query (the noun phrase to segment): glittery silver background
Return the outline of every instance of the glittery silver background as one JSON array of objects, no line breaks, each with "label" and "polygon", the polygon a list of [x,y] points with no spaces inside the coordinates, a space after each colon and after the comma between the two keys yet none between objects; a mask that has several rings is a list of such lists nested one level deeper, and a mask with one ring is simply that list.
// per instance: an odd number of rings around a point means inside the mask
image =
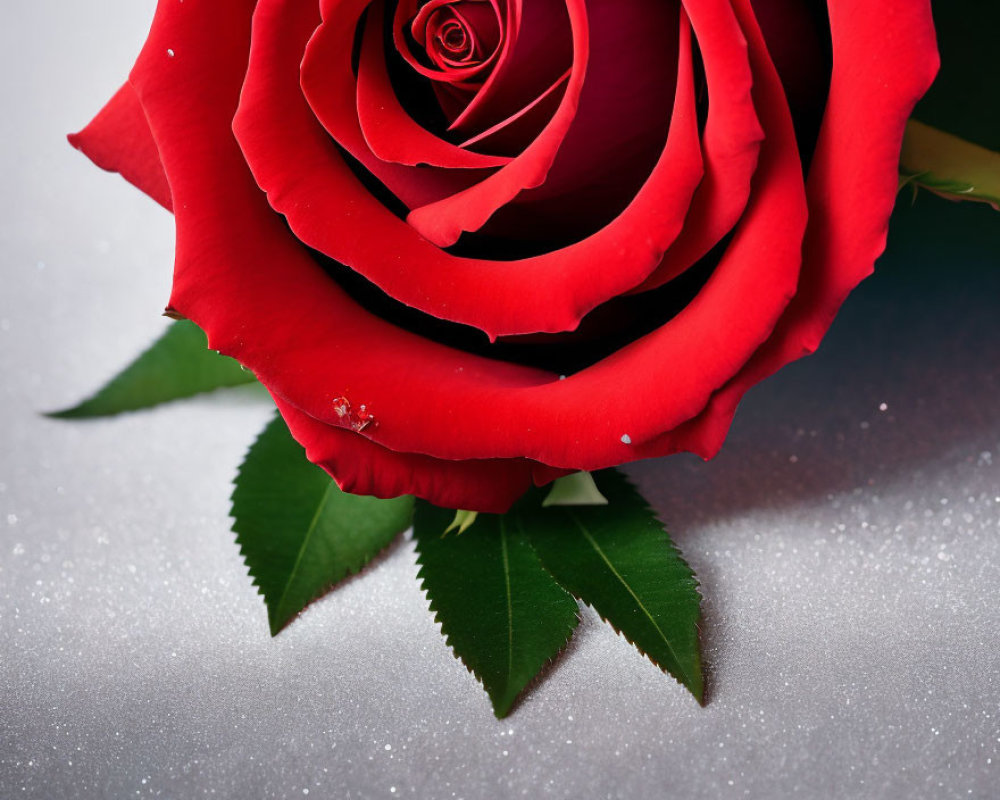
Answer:
[{"label": "glittery silver background", "polygon": [[228,531],[228,484],[246,447],[270,412],[252,392],[213,397],[107,421],[68,423],[45,420],[37,412],[74,403],[161,331],[171,263],[172,220],[118,178],[100,173],[65,144],[63,134],[82,125],[122,81],[152,16],[152,0],[107,0],[99,4],[38,0],[6,6],[0,37],[0,254],[0,405],[0,798],[248,797],[429,798],[558,797],[872,797],[997,798],[1000,739],[1000,366],[1000,222],[987,208],[943,216],[994,229],[991,249],[969,247],[961,230],[896,247],[897,258],[852,297],[820,353],[750,393],[723,454],[708,466],[688,457],[631,466],[630,471],[659,509],[703,582],[711,702],[704,710],[588,611],[572,646],[505,722],[493,719],[485,694],[446,649],[417,586],[413,546],[402,540],[372,568],[315,605],[275,640]]}]

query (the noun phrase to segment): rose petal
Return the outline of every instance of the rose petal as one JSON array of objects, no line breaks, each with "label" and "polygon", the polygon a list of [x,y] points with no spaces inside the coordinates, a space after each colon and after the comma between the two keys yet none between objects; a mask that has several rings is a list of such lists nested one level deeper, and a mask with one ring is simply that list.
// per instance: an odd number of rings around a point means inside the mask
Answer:
[{"label": "rose petal", "polygon": [[[679,3],[660,0],[587,0],[589,35],[588,75],[581,92],[576,113],[542,185],[523,191],[483,230],[495,236],[516,235],[530,226],[538,229],[544,239],[583,238],[583,233],[597,230],[618,215],[635,196],[655,166],[671,169],[672,165],[657,162],[663,151],[670,121],[677,74],[677,51],[673,45],[678,39]],[[450,198],[437,202],[439,209],[454,201]],[[477,186],[458,197],[477,191]]]},{"label": "rose petal", "polygon": [[505,41],[496,65],[482,86],[452,122],[451,129],[469,136],[482,132],[517,114],[531,99],[539,97],[574,64],[574,45],[571,25],[565,0],[509,0]]},{"label": "rose petal", "polygon": [[[489,58],[482,62],[466,65],[453,65],[450,69],[441,64],[437,64],[437,69],[428,67],[411,52],[404,30],[418,31],[422,29],[428,15],[432,12],[448,4],[451,0],[431,0],[420,8],[418,0],[402,0],[397,3],[393,17],[393,41],[399,54],[415,72],[435,82],[473,89],[482,85],[482,78],[495,64],[507,47],[506,30],[501,45]],[[428,44],[424,38],[419,38],[416,42],[424,47]],[[500,13],[499,4],[491,3],[496,12]],[[435,60],[429,53],[428,58]]]},{"label": "rose petal", "polygon": [[83,131],[67,136],[71,145],[85,154],[100,168],[116,172],[168,210],[172,208],[170,188],[143,110],[131,85],[126,82]]},{"label": "rose petal", "polygon": [[532,484],[532,463],[525,460],[486,460],[446,461],[426,456],[393,452],[350,431],[334,428],[317,421],[280,397],[275,397],[275,401],[294,438],[305,447],[308,459],[331,474],[341,489],[350,493],[389,498],[408,494],[427,499],[444,508],[467,509],[488,513],[504,513]]},{"label": "rose petal", "polygon": [[[336,12],[327,25],[321,20],[318,3],[304,3],[293,0],[271,0],[258,3],[255,13],[262,21],[254,28],[269,39],[271,63],[261,65],[270,75],[248,74],[244,94],[251,99],[261,94],[260,84],[278,78],[277,71],[287,80],[282,96],[269,95],[267,113],[279,115],[267,119],[267,125],[280,125],[281,115],[309,114],[310,125],[300,133],[305,137],[295,147],[326,149],[330,146],[326,132],[409,208],[449,196],[481,180],[491,170],[420,168],[385,162],[372,153],[359,124],[356,101],[357,83],[351,65],[356,26],[371,0],[334,0]],[[256,154],[261,169],[275,170],[285,180],[294,180],[285,150],[268,148]],[[316,125],[306,99],[317,103],[326,131]],[[260,113],[265,109],[252,108],[252,113]]]},{"label": "rose petal", "polygon": [[[435,316],[478,327],[490,336],[571,330],[591,309],[641,282],[653,269],[682,226],[689,200],[702,175],[696,116],[677,107],[661,162],[671,168],[657,169],[629,207],[609,225],[585,241],[534,258],[506,262],[456,257],[440,250],[385,208],[351,172],[296,89],[299,57],[287,41],[289,27],[306,27],[299,19],[301,3],[287,9],[287,0],[260,0],[256,13],[262,22],[255,26],[249,67],[234,128],[251,169],[274,209],[283,214],[300,240],[357,271],[399,301]],[[352,79],[348,57],[339,49],[339,70],[326,70],[327,80]],[[679,93],[691,90],[690,63],[686,64],[687,77],[677,83]],[[348,4],[357,12],[361,3],[342,0],[337,18]],[[345,118],[354,119],[358,137],[362,138],[353,113],[345,112]]]},{"label": "rose petal", "polygon": [[[469,458],[478,453],[509,458],[523,455],[554,466],[592,468],[631,459],[646,441],[694,416],[768,336],[796,287],[805,214],[804,193],[794,135],[778,78],[762,54],[756,54],[760,73],[754,91],[768,137],[759,167],[760,187],[716,272],[694,302],[668,325],[568,380],[540,385],[526,373],[509,375],[516,384],[498,385],[499,373],[508,366],[468,357],[462,376],[447,376],[436,367],[448,354],[421,347],[420,372],[410,376],[431,408],[448,409],[445,418],[421,418],[420,425],[391,424],[407,417],[408,396],[386,388],[385,370],[395,375],[406,367],[393,352],[414,355],[413,344],[381,347],[370,363],[343,365],[352,386],[364,387],[363,396],[384,412],[383,423],[370,436],[393,450],[431,453],[444,458]],[[303,399],[303,407],[316,418],[334,423],[333,413]],[[295,390],[289,386],[285,396],[303,397],[316,387],[312,380]],[[448,396],[462,399],[459,408],[448,402]],[[697,358],[692,358],[692,346],[699,343]],[[477,378],[468,373],[475,365]]]},{"label": "rose petal", "polygon": [[532,135],[536,133],[552,115],[561,103],[571,73],[569,69],[540,95],[512,115],[461,143],[461,147],[489,151],[515,152],[523,148]]},{"label": "rose petal", "polygon": [[[314,418],[335,428],[341,425],[333,402],[344,395],[374,411],[378,422],[360,434],[389,449],[453,460],[526,457],[562,468],[591,468],[629,460],[635,452],[623,437],[637,444],[694,415],[768,332],[794,286],[796,272],[784,253],[798,256],[793,196],[782,173],[774,175],[774,224],[747,226],[696,301],[670,324],[593,367],[562,382],[549,373],[471,356],[417,337],[369,315],[346,296],[304,252],[253,186],[226,122],[235,104],[246,51],[235,43],[210,45],[221,26],[239,32],[236,10],[222,3],[210,13],[192,14],[181,4],[161,6],[154,30],[133,75],[173,185],[178,209],[178,259],[172,305],[207,329],[211,345],[247,364],[272,390]],[[775,147],[796,161],[794,149],[778,147],[791,132],[789,120],[772,134]],[[162,53],[169,41],[179,55],[164,67]],[[691,358],[692,341],[705,348],[697,360]],[[734,320],[732,328],[718,326],[718,319]]]},{"label": "rose petal", "polygon": [[[939,66],[931,8],[927,0],[832,0],[829,5],[834,61],[826,114],[807,183],[810,217],[804,244],[804,262],[800,290],[767,344],[714,397],[703,413],[684,427],[667,433],[647,448],[648,455],[663,455],[687,449],[709,459],[720,449],[740,398],[749,388],[788,363],[815,351],[847,294],[873,270],[874,262],[884,250],[889,220],[898,189],[898,162],[905,123],[917,101],[930,88]],[[750,17],[745,0],[738,4],[745,19]]]},{"label": "rose petal", "polygon": [[731,26],[740,27],[726,1],[721,2],[685,2],[702,50],[710,98],[709,111],[703,136],[705,176],[692,201],[685,227],[654,272],[634,291],[645,291],[668,283],[702,258],[730,232],[746,208],[757,163],[762,133],[751,98],[750,74],[746,71],[746,43],[742,34],[733,31]]},{"label": "rose petal", "polygon": [[[178,210],[178,257],[173,304],[208,330],[211,345],[241,360],[278,394],[333,430],[339,429],[332,401],[344,395],[370,406],[379,422],[358,434],[392,450],[450,459],[529,457],[562,468],[591,468],[643,456],[672,443],[665,432],[696,416],[708,401],[724,411],[749,380],[773,367],[772,356],[801,353],[820,334],[845,287],[867,271],[884,238],[884,219],[866,220],[855,208],[859,194],[831,197],[833,146],[877,172],[853,173],[854,188],[871,190],[879,199],[874,211],[887,217],[893,191],[886,178],[910,102],[929,81],[928,49],[934,50],[929,14],[908,12],[909,28],[900,31],[908,46],[916,40],[920,58],[899,59],[900,73],[877,58],[849,88],[836,68],[830,106],[843,116],[825,126],[809,187],[821,216],[806,247],[811,266],[847,265],[803,276],[802,297],[753,363],[732,381],[746,359],[769,334],[796,282],[798,257],[797,227],[805,224],[792,131],[777,79],[743,3],[738,3],[757,77],[754,93],[766,133],[754,196],[726,255],[697,299],[671,323],[593,367],[562,382],[544,372],[470,356],[401,331],[361,310],[309,259],[256,189],[229,131],[228,118],[235,107],[246,56],[250,3],[219,0],[192,13],[189,4],[161,3],[149,41],[132,75],[173,187]],[[885,126],[889,143],[876,146],[859,134],[859,114],[888,106],[891,112]],[[835,16],[835,44],[845,35],[844,19],[856,18],[860,10],[841,0],[844,16]],[[808,303],[819,299],[820,321],[807,320]],[[858,37],[870,48],[884,32]],[[897,89],[886,90],[885,75],[898,77]],[[711,431],[707,423],[691,422],[689,430]],[[177,57],[167,61],[166,48],[176,49]],[[694,342],[703,350],[692,358]]]},{"label": "rose petal", "polygon": [[[358,358],[369,334],[406,335],[365,313],[332,284],[287,231],[255,185],[234,139],[227,131],[236,106],[245,65],[254,3],[246,0],[218,0],[204,8],[170,2],[159,4],[149,38],[131,75],[144,107],[151,109],[151,129],[163,147],[165,168],[175,177],[178,200],[177,268],[171,304],[206,330],[211,346],[258,365],[257,375],[271,388],[292,371],[317,372],[307,329],[313,324],[340,332],[322,348],[330,356],[329,344],[353,350]],[[531,483],[531,465],[521,460],[457,464],[387,451],[357,434],[312,420],[278,395],[277,399],[294,433],[344,486],[386,497],[409,491],[446,505],[461,507],[466,500],[485,510],[502,510]],[[302,301],[316,303],[312,308],[299,307],[302,317],[287,311]],[[167,48],[176,51],[177,59],[167,61]],[[512,367],[509,374],[530,372]]]},{"label": "rose petal", "polygon": [[[358,70],[356,103],[359,123],[366,142],[373,155],[384,161],[411,166],[422,164],[451,169],[482,169],[502,166],[510,161],[509,157],[484,155],[447,142],[416,123],[400,104],[389,78],[381,28],[384,23],[383,4],[378,2],[372,5],[365,23]],[[336,106],[330,108],[331,86],[329,81],[310,81],[304,66],[302,81],[303,90],[316,116],[333,136],[336,126]]]},{"label": "rose petal", "polygon": [[[539,186],[544,182],[575,115],[589,62],[590,37],[585,0],[566,0],[573,43],[572,70],[560,103],[539,135],[504,167],[466,189],[436,201],[413,208],[406,219],[422,236],[440,247],[448,247],[457,242],[463,232],[478,231],[494,213],[523,190]],[[477,97],[489,97],[489,87],[485,86]],[[512,63],[523,64],[522,56],[512,57]],[[533,33],[532,26],[525,24],[525,34]],[[500,120],[509,116],[512,111],[501,115]],[[552,76],[558,80],[561,71]]]}]

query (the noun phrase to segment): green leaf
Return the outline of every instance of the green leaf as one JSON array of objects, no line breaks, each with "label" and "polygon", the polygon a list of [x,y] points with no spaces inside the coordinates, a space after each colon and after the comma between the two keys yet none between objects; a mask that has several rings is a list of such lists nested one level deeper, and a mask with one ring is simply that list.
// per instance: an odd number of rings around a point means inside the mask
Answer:
[{"label": "green leaf", "polygon": [[686,686],[700,703],[704,698],[704,680],[700,661],[697,625],[700,613],[700,597],[693,572],[682,559],[664,529],[642,497],[621,473],[611,469],[595,474],[597,486],[610,503],[603,507],[553,507],[525,519],[525,531],[547,570],[575,596],[592,607],[652,661]]},{"label": "green leaf", "polygon": [[987,202],[1000,211],[1000,154],[974,144],[915,120],[911,120],[907,125],[900,162],[901,170],[906,183],[921,186],[951,199]]},{"label": "green leaf", "polygon": [[50,413],[50,417],[66,419],[105,416],[149,407],[220,388],[253,383],[257,380],[252,373],[243,369],[236,361],[208,350],[205,334],[192,321],[180,320],[172,323],[163,335],[135,360],[93,396],[72,408]]},{"label": "green leaf", "polygon": [[556,480],[542,504],[543,507],[556,506],[600,506],[607,505],[608,501],[600,492],[590,472],[580,471]]},{"label": "green leaf", "polygon": [[518,695],[539,671],[565,646],[578,622],[578,604],[547,573],[519,526],[520,507],[505,515],[479,514],[475,525],[460,536],[443,536],[453,513],[419,501],[413,522],[422,584],[449,645],[470,670],[482,681],[498,718],[508,715]]},{"label": "green leaf", "polygon": [[265,599],[272,636],[276,634],[306,606],[348,575],[356,573],[412,522],[413,500],[410,496],[386,500],[342,492],[324,470],[308,462],[303,449],[291,436],[281,416],[274,417],[251,447],[238,473],[232,498],[233,528],[250,573]]}]

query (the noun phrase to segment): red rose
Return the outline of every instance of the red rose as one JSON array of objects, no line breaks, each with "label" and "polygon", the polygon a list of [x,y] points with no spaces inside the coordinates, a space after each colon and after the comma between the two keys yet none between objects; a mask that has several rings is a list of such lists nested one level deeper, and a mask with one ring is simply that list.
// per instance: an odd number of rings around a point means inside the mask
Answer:
[{"label": "red rose", "polygon": [[937,70],[929,0],[737,0],[161,0],[149,39],[125,87],[73,142],[102,166],[117,170],[175,212],[178,232],[175,278],[169,308],[204,328],[211,346],[243,362],[269,388],[295,436],[347,491],[385,496],[411,493],[452,508],[501,511],[530,486],[567,473],[687,450],[709,457],[718,451],[742,392],[783,365],[815,349],[846,294],[867,274],[884,246],[904,122]]}]

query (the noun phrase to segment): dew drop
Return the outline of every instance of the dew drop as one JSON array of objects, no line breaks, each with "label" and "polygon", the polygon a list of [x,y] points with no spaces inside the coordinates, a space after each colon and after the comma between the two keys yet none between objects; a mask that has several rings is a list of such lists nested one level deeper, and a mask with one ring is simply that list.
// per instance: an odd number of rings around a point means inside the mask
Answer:
[{"label": "dew drop", "polygon": [[333,410],[337,418],[337,422],[343,427],[356,432],[360,432],[373,425],[377,424],[373,415],[367,404],[361,404],[356,410],[345,396],[340,396],[333,401]]}]

